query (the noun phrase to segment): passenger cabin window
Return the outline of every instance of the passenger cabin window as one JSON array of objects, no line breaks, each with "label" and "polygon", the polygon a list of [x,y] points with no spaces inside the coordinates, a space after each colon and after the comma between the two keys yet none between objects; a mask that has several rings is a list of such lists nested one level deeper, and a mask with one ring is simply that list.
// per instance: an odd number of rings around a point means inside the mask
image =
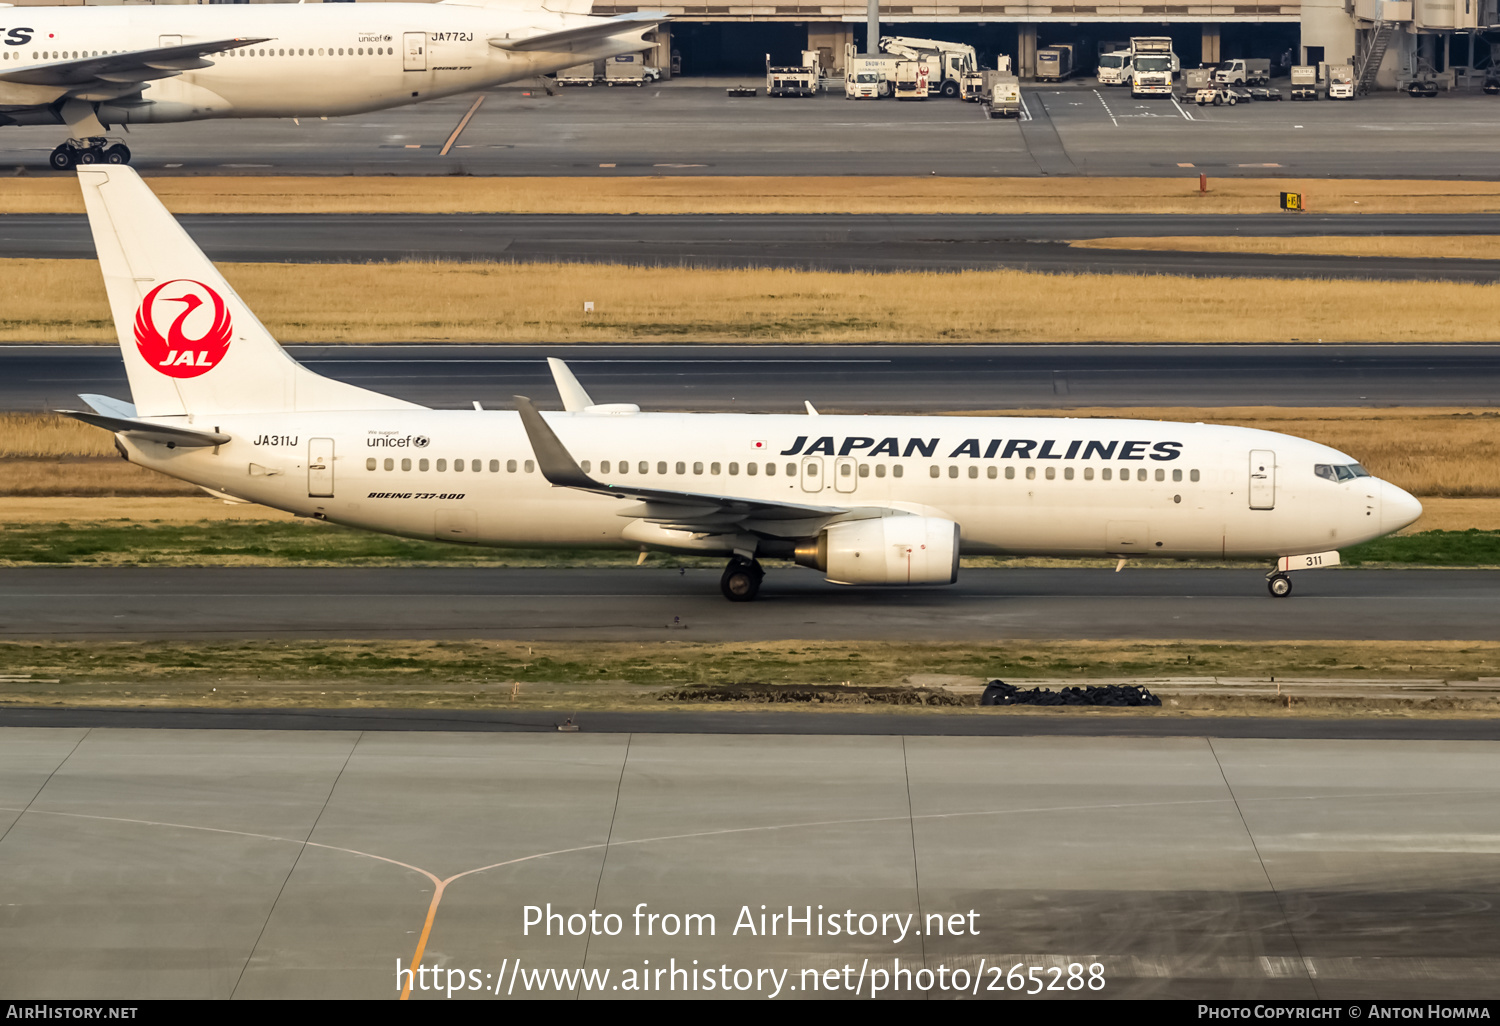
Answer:
[{"label": "passenger cabin window", "polygon": [[419,472],[425,472],[429,470],[429,460],[425,458],[419,460]]},{"label": "passenger cabin window", "polygon": [[524,472],[528,474],[532,473],[534,470],[534,463],[531,459],[524,462]]},{"label": "passenger cabin window", "polygon": [[710,474],[717,476],[721,474],[721,463],[715,462],[710,464]]},{"label": "passenger cabin window", "polygon": [[887,472],[885,464],[877,464],[875,467],[875,476],[878,478],[884,478]]},{"label": "passenger cabin window", "polygon": [[403,458],[401,461],[401,470],[408,473],[412,468],[412,460],[409,458]]},{"label": "passenger cabin window", "polygon": [[384,458],[384,468],[386,471],[390,471],[394,470],[395,462],[393,458]]},{"label": "passenger cabin window", "polygon": [[1189,477],[1191,482],[1198,482],[1200,479],[1200,472],[1195,469],[1190,471]]},{"label": "passenger cabin window", "polygon": [[601,461],[600,466],[600,472],[607,475],[610,471],[610,461]]},{"label": "passenger cabin window", "polygon": [[438,459],[436,462],[436,471],[443,472],[447,469],[447,459]]},{"label": "passenger cabin window", "polygon": [[1036,468],[1031,466],[1026,467],[1025,476],[1027,480],[1034,480],[1036,475]]},{"label": "passenger cabin window", "polygon": [[891,469],[891,473],[894,478],[899,478],[903,477],[903,467],[899,464],[894,464]]},{"label": "passenger cabin window", "polygon": [[581,462],[581,468],[584,473],[590,473],[590,469],[591,465],[590,461],[586,460]]},{"label": "passenger cabin window", "polygon": [[496,459],[489,460],[489,473],[498,473],[500,468],[500,462]]},{"label": "passenger cabin window", "polygon": [[366,460],[366,466],[368,471],[373,471],[376,469],[377,463],[375,458],[371,457]]},{"label": "passenger cabin window", "polygon": [[1015,467],[1011,466],[1007,466],[1005,469],[1005,478],[1012,481],[1015,477]]},{"label": "passenger cabin window", "polygon": [[506,461],[506,471],[509,473],[515,473],[517,470],[517,461],[513,459]]},{"label": "passenger cabin window", "polygon": [[935,466],[930,467],[930,477],[934,478],[938,478],[940,475],[940,468],[934,465]]}]

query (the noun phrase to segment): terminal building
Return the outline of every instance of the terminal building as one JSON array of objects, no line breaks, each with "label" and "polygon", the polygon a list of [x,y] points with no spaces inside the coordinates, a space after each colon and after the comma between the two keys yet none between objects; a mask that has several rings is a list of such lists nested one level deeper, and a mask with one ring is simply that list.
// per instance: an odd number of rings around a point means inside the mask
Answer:
[{"label": "terminal building", "polygon": [[[877,7],[881,33],[941,39],[972,44],[990,68],[999,54],[1010,55],[1021,78],[1035,75],[1037,48],[1060,43],[1077,44],[1086,74],[1100,46],[1142,35],[1170,35],[1184,68],[1234,58],[1265,58],[1278,65],[1362,64],[1379,60],[1371,81],[1376,88],[1396,88],[1417,75],[1435,76],[1441,89],[1476,86],[1492,63],[1500,60],[1500,0],[1254,0],[1250,2],[1137,4],[1110,0],[1041,4],[985,0],[956,4],[918,4],[905,0],[888,0]],[[635,0],[595,0],[592,12],[601,16],[664,9],[675,19],[658,32],[655,50],[647,59],[667,75],[744,75],[762,72],[768,54],[773,64],[797,64],[804,49],[819,51],[824,68],[840,71],[847,43],[868,53],[867,28],[871,12],[863,2],[821,3],[814,0],[769,3],[723,0],[688,5],[639,3]],[[95,0],[11,0],[19,6],[77,5]]]}]

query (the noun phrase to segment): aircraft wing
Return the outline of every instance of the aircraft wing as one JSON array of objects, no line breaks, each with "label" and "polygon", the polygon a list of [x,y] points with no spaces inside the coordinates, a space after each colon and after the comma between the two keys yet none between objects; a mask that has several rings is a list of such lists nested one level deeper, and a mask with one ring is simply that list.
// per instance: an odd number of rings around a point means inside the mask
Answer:
[{"label": "aircraft wing", "polygon": [[580,43],[591,43],[631,30],[643,31],[654,25],[670,20],[671,15],[664,11],[639,11],[610,18],[597,18],[587,25],[519,38],[489,38],[489,45],[502,50],[525,52],[532,51],[563,52],[572,50]]},{"label": "aircraft wing", "polygon": [[30,65],[24,68],[0,71],[0,82],[74,89],[105,83],[112,85],[138,83],[175,76],[184,71],[212,66],[212,62],[202,59],[207,55],[264,42],[270,37],[247,37],[209,41],[109,54],[104,56],[62,60]]},{"label": "aircraft wing", "polygon": [[515,401],[543,477],[555,486],[638,500],[618,514],[677,529],[718,533],[742,527],[776,533],[775,524],[780,521],[793,535],[815,533],[821,524],[838,517],[866,515],[887,515],[889,511],[756,499],[690,491],[644,487],[632,483],[611,484],[597,481],[584,472],[537,410],[530,399],[516,395]]}]

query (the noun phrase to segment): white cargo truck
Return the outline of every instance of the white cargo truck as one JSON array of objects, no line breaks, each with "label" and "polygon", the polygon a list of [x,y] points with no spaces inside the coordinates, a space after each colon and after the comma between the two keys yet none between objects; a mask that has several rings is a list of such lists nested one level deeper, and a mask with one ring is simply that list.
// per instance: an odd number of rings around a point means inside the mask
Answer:
[{"label": "white cargo truck", "polygon": [[643,54],[631,53],[618,55],[605,60],[605,85],[610,86],[623,85],[641,87],[648,78]]},{"label": "white cargo truck", "polygon": [[1020,91],[1019,81],[1013,74],[998,75],[991,86],[991,90],[986,103],[987,116],[992,119],[1005,118],[1017,118],[1021,114]]},{"label": "white cargo truck", "polygon": [[1313,65],[1300,65],[1291,67],[1290,72],[1291,85],[1290,96],[1292,100],[1315,100],[1319,98],[1317,90],[1317,67]]},{"label": "white cargo truck", "polygon": [[871,99],[886,98],[893,95],[896,70],[901,58],[888,54],[866,55],[857,53],[853,44],[846,44],[844,58],[844,73],[845,95],[846,99]]},{"label": "white cargo truck", "polygon": [[947,97],[961,96],[964,74],[980,67],[974,47],[964,44],[923,38],[894,36],[880,38],[879,47],[882,52],[910,60],[926,61],[929,71],[929,90]]},{"label": "white cargo truck", "polygon": [[1328,86],[1328,99],[1352,100],[1355,98],[1354,68],[1350,65],[1331,65],[1328,70],[1329,77]]},{"label": "white cargo truck", "polygon": [[1097,77],[1098,84],[1102,86],[1123,86],[1129,81],[1132,64],[1132,55],[1130,51],[1119,51],[1100,55],[1098,60]]},{"label": "white cargo truck", "polygon": [[1072,76],[1078,70],[1076,47],[1072,44],[1056,44],[1037,50],[1036,81],[1061,81]]},{"label": "white cargo truck", "polygon": [[902,60],[897,64],[895,86],[895,95],[898,100],[924,100],[928,98],[931,87],[931,69],[925,60]]},{"label": "white cargo truck", "polygon": [[600,77],[597,73],[597,67],[595,61],[560,70],[555,74],[555,83],[560,86],[585,86],[592,87]]},{"label": "white cargo truck", "polygon": [[1231,85],[1264,85],[1270,82],[1270,61],[1263,59],[1233,59],[1221,62],[1215,69],[1213,79],[1217,83]]},{"label": "white cargo truck", "polygon": [[1170,37],[1132,37],[1131,42],[1132,62],[1130,83],[1131,97],[1158,96],[1172,96],[1174,89],[1174,77],[1178,67],[1177,57],[1172,50],[1172,41]]}]

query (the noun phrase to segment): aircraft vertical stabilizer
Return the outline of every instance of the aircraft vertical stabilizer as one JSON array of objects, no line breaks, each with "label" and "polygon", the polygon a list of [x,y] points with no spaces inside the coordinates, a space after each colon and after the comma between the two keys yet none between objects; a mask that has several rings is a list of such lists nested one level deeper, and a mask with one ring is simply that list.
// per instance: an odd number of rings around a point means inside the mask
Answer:
[{"label": "aircraft vertical stabilizer", "polygon": [[78,174],[135,405],[142,417],[221,413],[412,408],[416,405],[316,375],[290,358],[141,179],[129,166],[97,165],[79,169]]}]

